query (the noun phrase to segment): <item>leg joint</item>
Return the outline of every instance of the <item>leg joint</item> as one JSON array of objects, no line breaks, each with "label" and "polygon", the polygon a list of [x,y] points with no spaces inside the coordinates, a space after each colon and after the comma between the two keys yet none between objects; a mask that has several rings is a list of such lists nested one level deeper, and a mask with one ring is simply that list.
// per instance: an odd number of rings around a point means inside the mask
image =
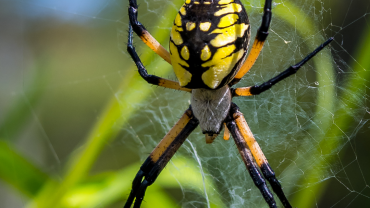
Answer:
[{"label": "leg joint", "polygon": [[138,13],[137,9],[133,7],[129,7],[128,11],[129,13],[129,19],[134,31],[137,35],[141,36],[141,34],[143,34],[146,29],[145,28],[137,19]]},{"label": "leg joint", "polygon": [[265,164],[262,164],[260,168],[263,174],[268,181],[270,178],[274,178],[275,177],[275,173],[274,172],[268,163],[263,163]]},{"label": "leg joint", "polygon": [[269,35],[268,28],[266,29],[261,26],[258,30],[257,33],[256,39],[261,42],[264,42],[266,40],[268,35]]}]

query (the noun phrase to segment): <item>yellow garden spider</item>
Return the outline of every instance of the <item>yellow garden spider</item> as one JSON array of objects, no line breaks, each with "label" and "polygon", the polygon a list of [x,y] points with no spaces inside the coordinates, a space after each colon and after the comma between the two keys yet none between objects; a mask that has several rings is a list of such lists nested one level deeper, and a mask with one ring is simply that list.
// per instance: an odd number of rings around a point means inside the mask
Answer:
[{"label": "yellow garden spider", "polygon": [[[191,132],[199,125],[206,138],[206,143],[212,143],[223,128],[225,128],[224,139],[228,140],[231,134],[253,181],[263,196],[270,208],[277,206],[272,194],[266,184],[265,179],[268,181],[284,207],[291,207],[283,191],[281,186],[262,151],[255,139],[238,107],[232,101],[232,97],[257,95],[269,89],[278,82],[295,73],[303,65],[333,40],[333,38],[329,39],[297,64],[290,67],[275,77],[260,85],[240,88],[230,88],[235,84],[249,71],[258,57],[267,37],[272,14],[271,9],[272,0],[266,0],[261,24],[259,28],[251,50],[247,57],[247,51],[250,38],[250,26],[247,14],[240,0],[186,0],[184,5],[180,9],[174,21],[170,36],[170,52],[163,48],[149,33],[137,19],[138,9],[136,0],[129,0],[129,16],[130,22],[127,49],[135,63],[141,76],[149,83],[167,88],[191,92],[191,104],[180,119],[155,148],[140,168],[132,183],[132,189],[124,207],[130,208],[135,199],[134,207],[140,207],[147,187],[152,184],[163,169]],[[133,43],[133,31],[156,53],[173,66],[178,82],[172,81],[148,74],[135,50]]]}]

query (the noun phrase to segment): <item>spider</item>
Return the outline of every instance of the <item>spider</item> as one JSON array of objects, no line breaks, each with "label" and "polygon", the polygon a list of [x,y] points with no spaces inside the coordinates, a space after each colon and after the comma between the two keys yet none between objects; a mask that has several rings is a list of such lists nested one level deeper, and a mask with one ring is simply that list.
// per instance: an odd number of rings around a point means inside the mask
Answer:
[{"label": "spider", "polygon": [[[186,0],[180,9],[175,19],[170,35],[169,52],[157,42],[137,19],[138,13],[137,0],[129,0],[129,31],[127,49],[136,65],[142,78],[151,84],[191,93],[191,104],[179,120],[154,149],[140,168],[132,183],[132,190],[123,208],[130,208],[133,203],[135,208],[140,207],[148,186],[152,184],[169,161],[192,131],[199,125],[205,137],[207,143],[212,143],[224,127],[224,139],[228,140],[231,134],[249,173],[255,185],[260,191],[269,207],[277,207],[273,195],[267,186],[265,180],[267,180],[284,207],[292,207],[285,195],[281,186],[260,147],[256,141],[243,115],[232,101],[232,97],[257,95],[269,89],[280,81],[295,73],[308,61],[334,39],[330,38],[298,63],[290,67],[275,77],[259,85],[255,85],[250,87],[232,88],[251,68],[260,54],[267,36],[272,14],[271,10],[272,0],[265,0],[262,22],[259,28],[249,55],[247,53],[250,37],[250,26],[247,14],[240,0]],[[148,74],[133,46],[133,31],[137,34],[143,42],[172,66],[179,82],[172,81]]]}]

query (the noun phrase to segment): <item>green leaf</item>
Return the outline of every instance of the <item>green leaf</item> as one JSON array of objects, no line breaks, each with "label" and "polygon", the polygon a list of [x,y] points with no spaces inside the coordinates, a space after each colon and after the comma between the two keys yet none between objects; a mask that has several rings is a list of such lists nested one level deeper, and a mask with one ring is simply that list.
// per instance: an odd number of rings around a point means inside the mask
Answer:
[{"label": "green leaf", "polygon": [[[214,182],[207,172],[204,173],[205,177],[205,181],[203,183],[200,168],[191,160],[177,155],[166,168],[162,172],[154,184],[148,187],[144,202],[141,207],[143,208],[150,207],[154,204],[161,205],[161,207],[176,207],[177,203],[170,197],[166,193],[161,187],[168,188],[177,188],[179,184],[204,196],[204,190],[207,189],[207,196],[213,208],[220,207],[226,207],[220,199],[220,197],[216,191]],[[101,207],[106,207],[115,202],[120,201],[130,194],[132,177],[136,174],[140,165],[138,162],[117,172],[104,173],[93,177],[84,182],[80,183],[68,191],[61,202],[61,207],[95,207],[98,205]]]},{"label": "green leaf", "polygon": [[13,148],[4,141],[0,141],[0,178],[8,183],[22,193],[30,197],[35,196],[42,187],[45,182],[49,179],[49,176],[38,169],[31,163],[22,156],[16,152]]}]

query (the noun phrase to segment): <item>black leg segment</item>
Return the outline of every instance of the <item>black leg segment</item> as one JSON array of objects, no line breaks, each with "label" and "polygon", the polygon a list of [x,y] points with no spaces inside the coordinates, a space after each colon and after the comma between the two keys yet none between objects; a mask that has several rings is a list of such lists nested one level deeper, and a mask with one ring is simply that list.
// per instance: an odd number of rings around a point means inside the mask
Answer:
[{"label": "black leg segment", "polygon": [[276,179],[274,171],[272,169],[268,163],[263,163],[260,168],[265,178],[270,184],[273,190],[278,197],[281,202],[285,208],[292,208],[282,189],[281,185],[277,179]]},{"label": "black leg segment", "polygon": [[127,50],[134,61],[138,69],[139,73],[143,79],[147,81],[149,84],[158,85],[159,85],[160,80],[161,78],[157,76],[151,75],[149,75],[147,71],[143,65],[133,45],[133,33],[132,26],[133,25],[129,24],[129,33],[127,46]]},{"label": "black leg segment", "polygon": [[311,53],[298,63],[290,67],[275,77],[264,83],[260,85],[256,85],[251,87],[250,89],[250,93],[254,95],[257,95],[269,89],[274,85],[284,79],[294,74],[308,61],[313,57],[326,46],[333,40],[333,38],[329,38],[329,39],[317,48]]},{"label": "black leg segment", "polygon": [[145,32],[147,31],[145,27],[139,22],[137,18],[138,16],[138,8],[137,1],[135,0],[129,0],[129,7],[128,11],[129,15],[129,19],[135,33],[140,36]]},{"label": "black leg segment", "polygon": [[261,41],[261,42],[265,41],[269,33],[268,32],[272,16],[271,8],[272,4],[272,0],[266,0],[265,2],[264,9],[264,13],[262,19],[261,25],[257,32],[256,40]]}]

